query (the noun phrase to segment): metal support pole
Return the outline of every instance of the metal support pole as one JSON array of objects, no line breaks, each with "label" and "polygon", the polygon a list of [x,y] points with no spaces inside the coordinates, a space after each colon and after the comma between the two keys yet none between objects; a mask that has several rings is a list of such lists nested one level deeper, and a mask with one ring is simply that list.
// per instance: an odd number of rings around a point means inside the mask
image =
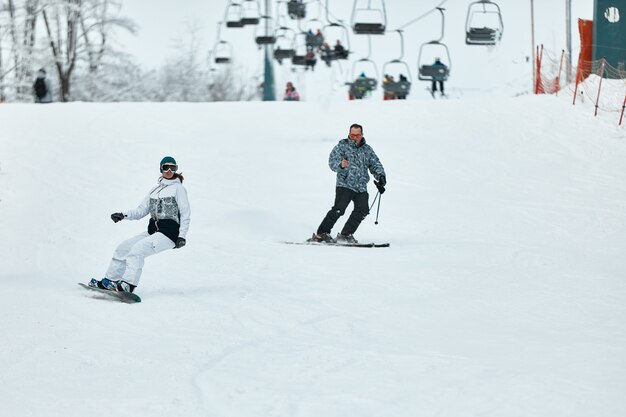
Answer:
[{"label": "metal support pole", "polygon": [[[263,101],[276,101],[274,76],[272,55],[270,52],[271,45],[264,45],[264,73],[263,96]],[[270,0],[265,0],[265,16],[271,16],[271,7]],[[270,19],[265,19],[265,33],[269,35],[270,27]]]},{"label": "metal support pole", "polygon": [[598,92],[595,105],[595,111],[594,116],[597,116],[599,104],[599,100],[601,92],[602,82],[604,76],[604,72],[606,61],[603,57],[602,59],[602,63],[601,68],[600,79],[599,83]]},{"label": "metal support pole", "polygon": [[532,63],[531,63],[533,78],[533,88],[535,88],[537,84],[536,85],[535,63],[536,65],[535,58],[536,60],[535,51],[535,43],[534,20],[534,0],[530,0],[531,14],[531,37],[532,49],[531,47],[532,53]]},{"label": "metal support pole", "polygon": [[566,80],[567,84],[571,83],[572,61],[572,48],[571,13],[571,0],[566,0],[566,45],[568,56],[566,64]]}]

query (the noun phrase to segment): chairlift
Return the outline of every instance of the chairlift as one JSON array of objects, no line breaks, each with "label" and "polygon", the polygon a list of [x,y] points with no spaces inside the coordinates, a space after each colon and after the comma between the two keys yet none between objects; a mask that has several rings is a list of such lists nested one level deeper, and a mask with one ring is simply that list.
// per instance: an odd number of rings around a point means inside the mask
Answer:
[{"label": "chairlift", "polygon": [[[344,60],[348,59],[350,51],[350,44],[349,31],[342,21],[334,22],[330,21],[329,13],[328,0],[326,0],[326,19],[328,23],[322,28],[322,33],[325,40],[328,44],[330,50],[322,50],[322,54],[321,58],[330,66],[330,62],[336,60]],[[334,40],[335,46],[330,45]]]},{"label": "chairlift", "polygon": [[[322,33],[323,26],[322,22],[318,18],[314,18],[307,21],[305,33],[307,34],[306,43],[308,47],[317,48],[321,48],[324,41],[323,31]],[[319,30],[319,35],[317,34]]]},{"label": "chairlift", "polygon": [[242,7],[242,23],[245,25],[256,25],[259,23],[261,14],[259,0],[245,0],[241,3]]},{"label": "chairlift", "polygon": [[245,26],[242,19],[243,15],[243,8],[241,4],[232,2],[229,2],[226,8],[225,15],[224,19],[228,28],[241,28]]},{"label": "chairlift", "polygon": [[214,62],[217,64],[227,64],[231,63],[233,54],[233,50],[232,45],[228,42],[220,39],[217,43],[214,49]]},{"label": "chairlift", "polygon": [[390,73],[389,68],[393,67],[396,68],[400,67],[402,69],[398,71],[397,79],[390,81],[383,80],[382,85],[385,93],[392,93],[397,97],[403,99],[410,93],[412,79],[409,66],[407,62],[403,60],[404,52],[404,39],[402,30],[396,30],[400,36],[401,44],[401,53],[399,58],[386,62],[383,66],[382,74],[384,78]]},{"label": "chairlift", "polygon": [[218,22],[218,26],[217,33],[216,42],[211,54],[212,54],[214,58],[214,62],[217,64],[228,64],[232,61],[233,51],[232,45],[228,42],[222,39],[221,32],[223,22]]},{"label": "chairlift", "polygon": [[[354,34],[377,35],[385,34],[387,19],[384,0],[355,0],[353,4],[352,17],[351,22]],[[372,3],[377,3],[379,7],[372,7]],[[365,1],[367,1],[367,7],[364,6]]]},{"label": "chairlift", "polygon": [[256,43],[260,46],[265,45],[272,45],[276,42],[276,38],[273,29],[274,25],[271,16],[261,16],[258,24],[255,29],[255,39]]},{"label": "chairlift", "polygon": [[[368,35],[368,56],[355,61],[352,66],[352,73],[354,76],[354,81],[345,83],[351,88],[349,93],[351,98],[361,99],[368,93],[375,90],[377,87],[379,75],[377,67],[374,61],[370,59],[371,53],[371,39]],[[374,78],[373,76],[367,74],[374,74]]]},{"label": "chairlift", "polygon": [[295,35],[295,31],[288,27],[281,27],[276,30],[275,35],[276,39],[274,51],[274,58],[281,64],[283,59],[288,59],[292,58],[295,54],[294,43]]},{"label": "chairlift", "polygon": [[[294,53],[292,57],[292,65],[297,66],[307,66],[307,57],[308,49],[306,40],[307,36],[306,32],[301,31],[295,34],[293,42],[293,47]],[[308,63],[311,63],[310,58]]]},{"label": "chairlift", "polygon": [[[448,46],[441,42],[444,36],[445,17],[443,12],[444,8],[437,8],[441,14],[442,19],[441,34],[439,39],[424,43],[420,47],[418,55],[418,79],[425,81],[439,80],[444,81],[448,79],[451,68],[451,61]],[[442,65],[433,63],[429,64],[425,64],[427,56],[428,58],[428,62],[432,62],[434,57],[439,57],[443,56],[442,51],[447,58],[447,63]],[[430,52],[427,54],[423,53],[426,51]]]},{"label": "chairlift", "polygon": [[301,0],[289,0],[287,4],[288,11],[288,15],[294,20],[303,19],[306,17],[306,4]]},{"label": "chairlift", "polygon": [[479,0],[469,4],[466,20],[466,45],[494,45],[501,40],[503,29],[503,23],[500,8],[497,4],[489,0]]}]

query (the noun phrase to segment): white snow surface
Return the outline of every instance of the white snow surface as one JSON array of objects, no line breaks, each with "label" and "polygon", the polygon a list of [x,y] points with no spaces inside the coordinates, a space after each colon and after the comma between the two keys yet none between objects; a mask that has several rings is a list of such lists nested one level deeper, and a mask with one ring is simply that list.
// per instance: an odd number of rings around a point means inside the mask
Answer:
[{"label": "white snow surface", "polygon": [[[590,106],[570,106],[571,97],[530,97],[435,101],[306,103],[102,104],[0,105],[0,291],[0,415],[10,417],[42,416],[389,417],[421,416],[454,417],[613,417],[626,415],[626,137],[615,113],[594,116]],[[146,229],[147,220],[112,223],[110,213],[136,207],[158,178],[158,163],[164,155],[175,156],[183,172],[193,214],[186,247],[148,258],[137,292],[144,302],[132,305],[100,299],[75,284],[102,277],[117,243]],[[308,239],[333,203],[335,178],[327,165],[328,153],[354,122],[363,123],[365,136],[386,167],[388,182],[375,226],[376,206],[355,235],[362,242],[391,242],[391,248],[372,249],[286,245],[280,242]],[[339,232],[348,212],[332,231]],[[370,203],[376,189],[370,184]]]}]

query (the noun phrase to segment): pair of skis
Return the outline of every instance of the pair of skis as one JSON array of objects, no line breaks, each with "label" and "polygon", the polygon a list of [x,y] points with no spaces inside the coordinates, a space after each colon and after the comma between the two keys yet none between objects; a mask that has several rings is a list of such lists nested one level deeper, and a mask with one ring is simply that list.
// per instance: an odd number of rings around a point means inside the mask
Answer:
[{"label": "pair of skis", "polygon": [[286,241],[282,243],[294,245],[302,245],[325,246],[338,246],[345,247],[368,248],[383,248],[391,246],[389,243],[348,243],[326,242],[318,242],[312,241],[298,242],[294,242]]}]

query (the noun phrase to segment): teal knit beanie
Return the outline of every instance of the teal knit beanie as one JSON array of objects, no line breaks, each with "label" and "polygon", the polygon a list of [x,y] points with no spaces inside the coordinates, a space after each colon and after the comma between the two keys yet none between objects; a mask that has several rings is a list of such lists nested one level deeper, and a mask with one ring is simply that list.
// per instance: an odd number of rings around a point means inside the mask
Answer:
[{"label": "teal knit beanie", "polygon": [[161,161],[159,166],[160,170],[161,168],[164,164],[170,164],[177,165],[176,161],[173,157],[169,156],[165,156]]}]

